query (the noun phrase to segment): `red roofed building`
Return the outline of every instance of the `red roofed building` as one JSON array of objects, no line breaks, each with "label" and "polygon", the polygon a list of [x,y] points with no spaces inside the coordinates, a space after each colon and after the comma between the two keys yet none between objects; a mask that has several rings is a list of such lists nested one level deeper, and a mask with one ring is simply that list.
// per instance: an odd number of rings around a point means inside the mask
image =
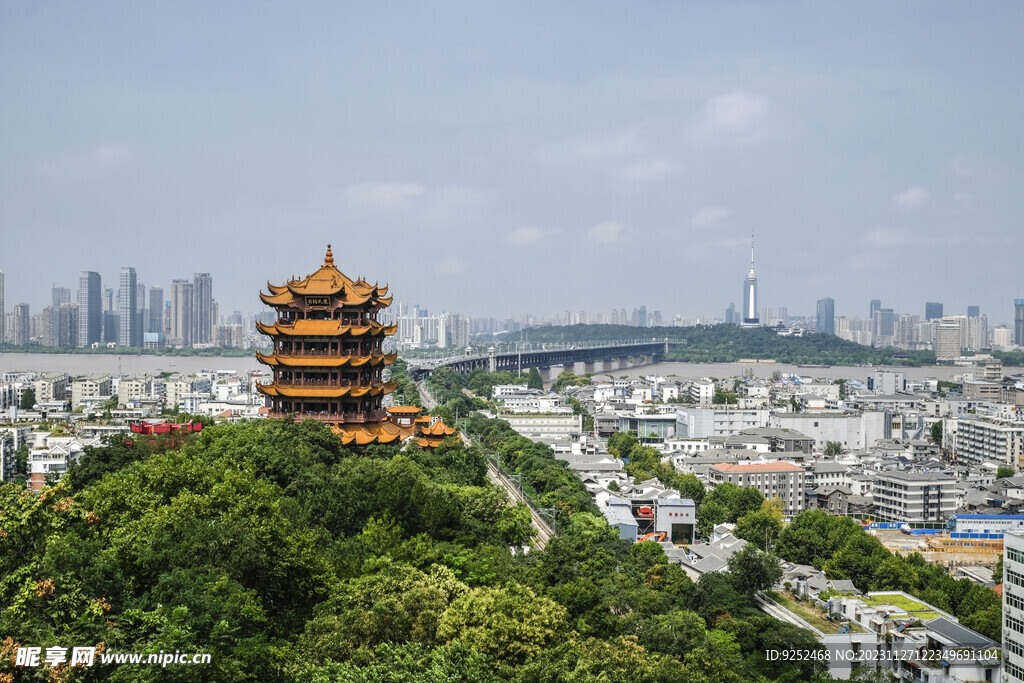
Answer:
[{"label": "red roofed building", "polygon": [[779,498],[783,501],[784,515],[794,516],[805,508],[805,490],[810,474],[802,467],[793,463],[781,462],[738,464],[719,463],[709,468],[709,480],[714,485],[729,482],[741,487],[750,487],[758,489],[766,498]]}]

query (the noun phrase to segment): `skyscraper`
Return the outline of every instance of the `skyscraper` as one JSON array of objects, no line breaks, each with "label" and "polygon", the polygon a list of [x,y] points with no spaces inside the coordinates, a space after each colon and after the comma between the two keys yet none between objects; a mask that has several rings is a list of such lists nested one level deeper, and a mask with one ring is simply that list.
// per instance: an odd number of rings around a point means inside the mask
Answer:
[{"label": "skyscraper", "polygon": [[172,284],[170,337],[174,344],[185,347],[189,347],[193,345],[192,331],[193,327],[193,283],[187,280],[173,280]]},{"label": "skyscraper", "polygon": [[816,332],[822,334],[835,335],[834,300],[831,298],[824,298],[817,301],[817,309]]},{"label": "skyscraper", "polygon": [[1024,346],[1024,299],[1015,299],[1015,310],[1014,327],[1015,343],[1020,346]]},{"label": "skyscraper", "polygon": [[61,305],[68,304],[71,302],[71,292],[69,288],[63,287],[52,287],[51,293],[52,301],[52,307],[59,309]]},{"label": "skyscraper", "polygon": [[0,344],[5,343],[6,323],[5,307],[4,303],[5,301],[4,284],[4,273],[0,270]]},{"label": "skyscraper", "polygon": [[759,326],[759,322],[757,310],[757,282],[754,264],[754,236],[752,232],[750,269],[744,282],[743,295],[743,315],[742,326],[747,327]]},{"label": "skyscraper", "polygon": [[735,304],[731,301],[726,309],[725,316],[725,324],[736,324],[738,323]]},{"label": "skyscraper", "polygon": [[147,331],[151,333],[162,333],[164,329],[163,317],[164,309],[164,300],[162,287],[158,286],[151,286],[149,297],[149,321]]},{"label": "skyscraper", "polygon": [[926,320],[937,320],[943,318],[943,304],[940,302],[926,302],[925,316]]},{"label": "skyscraper", "polygon": [[980,314],[980,306],[976,305],[969,305],[967,308],[967,314],[968,318],[977,318]]},{"label": "skyscraper", "polygon": [[876,299],[870,301],[869,308],[869,321],[873,321],[875,319],[875,315],[881,308],[881,301]]},{"label": "skyscraper", "polygon": [[214,321],[213,316],[212,278],[209,273],[195,273],[193,288],[193,314],[195,323],[192,333],[193,344],[207,344],[212,343]]},{"label": "skyscraper", "polygon": [[102,341],[102,328],[103,324],[102,309],[101,278],[98,273],[90,271],[81,271],[78,294],[78,331],[77,340],[78,346],[87,347]]},{"label": "skyscraper", "polygon": [[14,308],[13,343],[16,345],[25,345],[29,343],[30,339],[30,316],[29,305],[26,303],[19,303]]},{"label": "skyscraper", "polygon": [[141,347],[141,331],[138,327],[139,317],[137,313],[137,281],[136,272],[133,267],[122,267],[120,274],[118,298],[119,332],[118,345],[129,347]]}]

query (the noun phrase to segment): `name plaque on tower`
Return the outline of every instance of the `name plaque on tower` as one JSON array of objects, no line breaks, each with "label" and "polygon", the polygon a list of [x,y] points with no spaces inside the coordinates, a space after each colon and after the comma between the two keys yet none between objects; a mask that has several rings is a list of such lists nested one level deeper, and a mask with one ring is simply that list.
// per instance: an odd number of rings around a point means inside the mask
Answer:
[{"label": "name plaque on tower", "polygon": [[327,296],[305,296],[305,305],[308,307],[327,307],[331,305],[331,297]]}]

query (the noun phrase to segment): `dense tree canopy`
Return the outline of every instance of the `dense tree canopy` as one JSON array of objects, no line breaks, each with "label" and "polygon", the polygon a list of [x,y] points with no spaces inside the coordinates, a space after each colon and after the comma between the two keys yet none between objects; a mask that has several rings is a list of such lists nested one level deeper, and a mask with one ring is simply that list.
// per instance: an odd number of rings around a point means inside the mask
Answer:
[{"label": "dense tree canopy", "polygon": [[[559,533],[542,551],[520,552],[531,535],[528,512],[486,481],[486,459],[479,449],[453,444],[431,451],[378,447],[350,454],[320,422],[271,420],[213,426],[182,441],[115,440],[89,451],[62,483],[34,495],[12,484],[0,485],[0,635],[10,643],[42,646],[102,644],[105,652],[207,652],[212,663],[193,667],[115,666],[101,663],[66,674],[67,681],[584,681],[697,681],[804,680],[821,672],[766,660],[764,626],[747,593],[757,579],[747,579],[741,590],[724,574],[708,574],[695,584],[654,543],[628,544],[600,516],[579,480],[544,448],[510,432],[504,422],[474,417],[469,422],[509,468],[520,473],[529,492],[559,510]],[[50,680],[48,668],[18,670],[19,680]],[[0,659],[0,675],[12,672],[10,658]]]}]

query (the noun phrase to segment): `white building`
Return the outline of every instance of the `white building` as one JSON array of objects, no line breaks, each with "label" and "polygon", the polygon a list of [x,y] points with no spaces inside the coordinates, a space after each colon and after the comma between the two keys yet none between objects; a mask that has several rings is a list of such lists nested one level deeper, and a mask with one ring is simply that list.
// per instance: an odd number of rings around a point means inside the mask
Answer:
[{"label": "white building", "polygon": [[1003,572],[1004,570],[1002,611],[1003,617],[1002,639],[1003,643],[1003,664],[1004,680],[1013,683],[1024,683],[1024,537],[1019,533],[1005,533],[1004,539]]},{"label": "white building", "polygon": [[727,436],[748,429],[768,426],[769,411],[765,409],[746,409],[715,406],[713,407],[683,407],[676,410],[677,435],[686,438],[706,438],[712,436]]}]

